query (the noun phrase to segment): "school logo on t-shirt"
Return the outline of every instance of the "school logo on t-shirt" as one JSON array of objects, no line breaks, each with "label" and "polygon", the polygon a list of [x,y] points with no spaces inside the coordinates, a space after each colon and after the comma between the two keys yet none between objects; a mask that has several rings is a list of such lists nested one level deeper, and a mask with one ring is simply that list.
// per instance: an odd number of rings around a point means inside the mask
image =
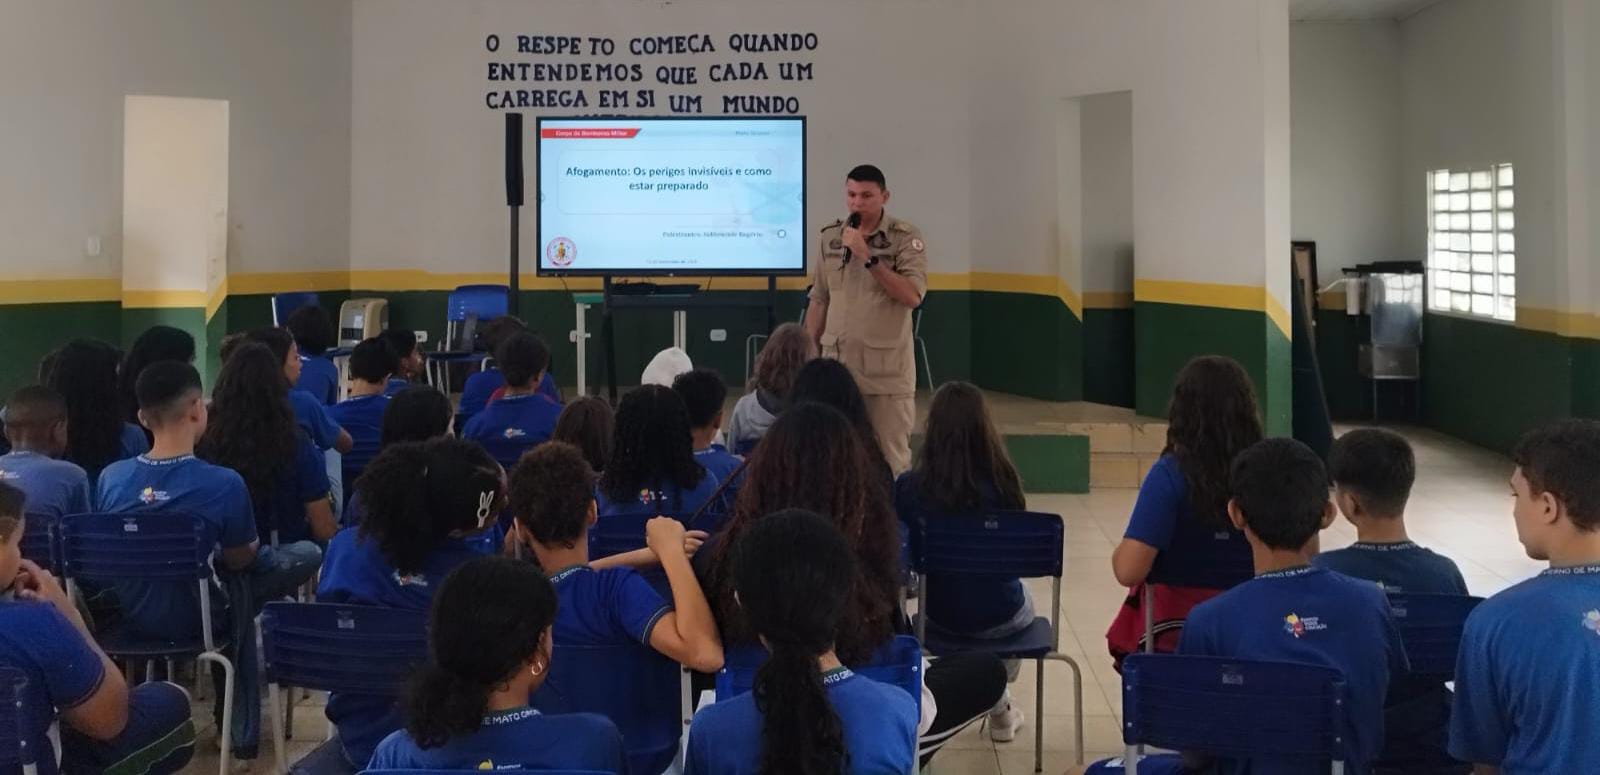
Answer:
[{"label": "school logo on t-shirt", "polygon": [[1319,617],[1301,617],[1294,613],[1290,613],[1285,618],[1285,631],[1298,639],[1303,637],[1306,632],[1327,630],[1327,626],[1320,622]]},{"label": "school logo on t-shirt", "polygon": [[650,488],[642,488],[639,494],[639,501],[643,504],[649,504],[655,501],[655,494]]},{"label": "school logo on t-shirt", "polygon": [[1594,609],[1584,614],[1583,619],[1583,627],[1600,636],[1600,609]]},{"label": "school logo on t-shirt", "polygon": [[8,471],[4,469],[0,469],[0,480],[16,480],[21,478],[19,473],[15,471]]},{"label": "school logo on t-shirt", "polygon": [[526,432],[518,428],[512,427],[508,427],[503,432],[503,437],[507,439],[517,438],[527,436]]},{"label": "school logo on t-shirt", "polygon": [[423,574],[402,574],[397,571],[393,575],[396,584],[402,587],[419,587],[426,588],[430,585],[427,579]]},{"label": "school logo on t-shirt", "polygon": [[170,499],[169,495],[166,491],[156,490],[152,487],[146,487],[141,492],[139,496],[140,501],[146,504],[151,504],[157,502],[164,502]]}]

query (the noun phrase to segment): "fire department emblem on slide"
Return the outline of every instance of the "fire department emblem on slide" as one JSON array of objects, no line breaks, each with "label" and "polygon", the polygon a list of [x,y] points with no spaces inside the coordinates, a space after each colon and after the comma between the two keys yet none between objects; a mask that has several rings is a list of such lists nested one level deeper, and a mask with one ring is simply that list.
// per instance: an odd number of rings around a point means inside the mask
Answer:
[{"label": "fire department emblem on slide", "polygon": [[546,252],[547,259],[550,264],[557,267],[565,267],[571,265],[575,258],[576,252],[574,243],[566,237],[555,237],[547,243]]}]

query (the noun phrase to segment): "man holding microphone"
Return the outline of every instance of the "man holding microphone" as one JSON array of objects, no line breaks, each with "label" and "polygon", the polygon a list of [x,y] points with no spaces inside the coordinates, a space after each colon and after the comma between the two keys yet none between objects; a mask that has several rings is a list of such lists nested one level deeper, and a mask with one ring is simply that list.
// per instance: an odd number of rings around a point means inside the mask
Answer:
[{"label": "man holding microphone", "polygon": [[926,254],[919,230],[908,222],[885,215],[884,207],[890,197],[883,172],[873,165],[859,165],[848,173],[845,185],[849,220],[837,220],[822,229],[821,248],[805,320],[806,331],[817,341],[822,356],[838,359],[850,369],[862,392],[882,451],[895,476],[909,469],[911,461],[909,438],[914,423],[916,378],[911,311],[921,304],[926,291]]}]

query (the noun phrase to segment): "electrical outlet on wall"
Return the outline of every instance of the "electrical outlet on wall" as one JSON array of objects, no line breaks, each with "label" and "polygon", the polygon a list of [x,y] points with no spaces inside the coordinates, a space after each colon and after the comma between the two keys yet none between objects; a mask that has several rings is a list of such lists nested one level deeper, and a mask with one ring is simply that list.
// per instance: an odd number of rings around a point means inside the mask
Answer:
[{"label": "electrical outlet on wall", "polygon": [[416,340],[420,345],[428,341],[428,330],[415,330],[414,333]]},{"label": "electrical outlet on wall", "polygon": [[711,342],[725,342],[727,339],[727,331],[724,329],[718,328],[716,329],[711,329],[709,333],[709,338]]},{"label": "electrical outlet on wall", "polygon": [[101,253],[102,248],[101,239],[97,236],[88,236],[85,241],[85,255],[91,257],[98,257]]}]

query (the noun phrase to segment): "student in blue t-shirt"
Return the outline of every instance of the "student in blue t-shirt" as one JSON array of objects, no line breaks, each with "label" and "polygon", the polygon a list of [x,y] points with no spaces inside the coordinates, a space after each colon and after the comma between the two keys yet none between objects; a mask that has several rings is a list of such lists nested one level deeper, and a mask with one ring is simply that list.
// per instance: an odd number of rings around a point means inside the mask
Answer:
[{"label": "student in blue t-shirt", "polygon": [[[316,544],[306,541],[260,546],[249,489],[239,473],[197,458],[193,450],[207,428],[208,413],[199,376],[192,365],[165,360],[146,367],[136,383],[142,423],[153,431],[156,440],[148,454],[114,463],[104,471],[96,487],[97,512],[150,512],[200,517],[207,541],[219,547],[212,563],[229,584],[246,584],[253,609],[231,611],[236,631],[246,630],[263,603],[289,595],[315,573],[323,554]],[[198,636],[201,630],[198,590],[192,581],[150,582],[127,581],[114,586],[125,630],[130,636],[163,639]],[[233,737],[234,755],[242,759],[255,758],[260,704],[254,688],[253,643],[244,651],[249,660],[240,659],[241,640],[237,637],[227,652],[239,670],[235,704]],[[213,607],[221,607],[224,595],[212,594]],[[222,694],[219,688],[217,714],[220,719]]]},{"label": "student in blue t-shirt", "polygon": [[[374,459],[356,485],[365,512],[359,526],[339,531],[328,548],[317,593],[319,601],[377,606],[414,611],[426,611],[445,575],[468,560],[500,551],[500,537],[494,526],[503,500],[502,470],[479,445],[467,440],[440,438],[425,442],[402,442],[389,445]],[[358,768],[367,763],[379,741],[402,726],[394,695],[331,694],[325,711],[339,733],[331,745],[342,766]],[[327,756],[330,752],[320,751],[312,756]]]},{"label": "student in blue t-shirt", "polygon": [[701,508],[716,492],[720,482],[694,456],[687,410],[681,397],[669,388],[657,385],[643,385],[624,395],[617,410],[612,455],[600,477],[597,489],[598,512],[601,519],[614,514],[658,514],[689,515]]},{"label": "student in blue t-shirt", "polygon": [[462,436],[479,441],[503,467],[511,468],[525,451],[549,438],[561,410],[560,404],[537,392],[538,384],[549,363],[549,350],[539,338],[527,332],[518,332],[506,338],[496,351],[495,358],[506,381],[504,397],[491,403],[465,424]]},{"label": "student in blue t-shirt", "polygon": [[[705,538],[704,533],[687,534],[682,524],[669,517],[656,517],[646,524],[646,550],[589,561],[588,531],[597,518],[591,470],[576,448],[563,442],[548,442],[527,453],[509,475],[509,504],[519,541],[530,547],[540,566],[548,572],[561,600],[554,631],[555,642],[565,645],[639,644],[700,672],[713,673],[722,666],[722,649],[707,601],[687,557]],[[661,772],[675,751],[630,751],[634,772]],[[673,598],[669,605],[630,565],[660,564]],[[561,682],[565,687],[583,686],[584,676],[570,676]]]},{"label": "student in blue t-shirt", "polygon": [[[1342,435],[1331,448],[1329,468],[1339,509],[1357,530],[1357,541],[1351,547],[1321,553],[1312,560],[1317,567],[1376,582],[1390,593],[1467,595],[1467,586],[1454,562],[1410,541],[1403,516],[1415,477],[1415,456],[1408,442],[1398,434],[1383,429],[1357,429]],[[1445,749],[1451,696],[1443,682],[1400,675],[1391,684],[1385,710],[1385,746],[1373,769],[1380,773],[1465,773],[1470,767],[1453,760]]]},{"label": "student in blue t-shirt", "polygon": [[253,341],[234,349],[224,362],[213,393],[206,430],[196,447],[199,458],[233,469],[242,476],[249,490],[259,539],[270,546],[309,540],[325,545],[337,529],[323,457],[294,421],[287,399],[288,386],[270,349]]},{"label": "student in blue t-shirt", "polygon": [[[673,382],[673,390],[683,399],[688,415],[695,460],[722,483],[727,483],[743,466],[743,459],[729,452],[726,446],[715,441],[721,433],[727,389],[719,374],[715,370],[701,368],[682,373]],[[725,485],[719,498],[718,511],[726,512],[737,495],[738,482]]]},{"label": "student in blue t-shirt", "polygon": [[310,304],[294,310],[289,316],[283,327],[291,334],[295,343],[301,368],[293,387],[306,392],[325,405],[333,405],[339,398],[339,370],[327,353],[336,343],[332,319],[319,304]]},{"label": "student in blue t-shirt", "polygon": [[[379,447],[380,451],[398,443],[409,442],[422,442],[451,435],[451,426],[454,416],[454,409],[448,397],[438,390],[428,385],[416,385],[401,391],[388,400],[383,415]],[[353,493],[341,516],[341,527],[351,527],[360,523],[364,510],[359,486],[353,488]]]},{"label": "student in blue t-shirt", "polygon": [[722,699],[696,713],[690,726],[684,770],[687,775],[739,775],[756,772],[850,773],[854,775],[903,775],[917,770],[918,701],[901,689],[856,675],[841,663],[833,648],[855,575],[853,551],[833,524],[810,512],[794,509],[771,514],[754,523],[734,544],[734,587],[751,626],[771,655],[756,675],[753,691]]},{"label": "student in blue t-shirt", "polygon": [[[969,515],[992,510],[1022,510],[1027,508],[1021,480],[993,423],[981,390],[969,383],[957,381],[942,384],[930,402],[924,443],[912,470],[900,476],[895,486],[895,505],[903,529],[915,530],[923,519],[938,519],[940,514]],[[1018,578],[928,577],[926,611],[928,627],[976,639],[1005,639],[1031,626],[1036,616],[1032,601]],[[998,743],[1013,740],[1024,719],[1021,710],[1011,706],[1009,692],[990,713],[989,736]],[[1015,680],[1020,662],[1007,660],[1008,678]]]},{"label": "student in blue t-shirt", "polygon": [[195,735],[187,692],[170,682],[148,682],[130,690],[118,668],[101,651],[80,614],[56,579],[46,570],[20,556],[20,540],[25,528],[23,492],[0,482],[0,676],[8,680],[14,675],[27,680],[20,727],[26,744],[32,747],[41,775],[56,775],[58,754],[49,734],[51,725],[60,720],[61,772],[113,772],[152,775],[179,771],[192,757]]},{"label": "student in blue t-shirt", "polygon": [[1165,448],[1146,474],[1123,538],[1112,554],[1112,570],[1118,582],[1131,590],[1107,632],[1107,646],[1117,665],[1126,654],[1144,649],[1145,617],[1141,609],[1147,584],[1152,592],[1155,652],[1172,652],[1189,609],[1251,576],[1250,549],[1241,532],[1230,526],[1227,513],[1229,467],[1235,455],[1262,438],[1261,417],[1249,376],[1235,360],[1220,356],[1201,356],[1190,361],[1178,374],[1170,402]]},{"label": "student in blue t-shirt", "polygon": [[429,628],[429,661],[411,681],[405,728],[391,734],[380,743],[367,767],[374,769],[491,770],[527,769],[616,773],[627,773],[621,734],[610,719],[587,713],[543,715],[528,702],[552,670],[552,625],[557,613],[557,594],[535,566],[506,558],[490,557],[471,560],[452,571],[444,580],[432,604]]},{"label": "student in blue t-shirt", "polygon": [[146,437],[146,446],[152,438],[149,433],[138,425],[138,405],[135,390],[135,383],[138,376],[148,364],[166,360],[173,360],[192,364],[196,356],[196,345],[193,335],[183,329],[166,325],[155,325],[144,330],[134,340],[123,357],[117,375],[117,390],[120,402],[119,406],[124,422],[137,428]]},{"label": "student in blue t-shirt", "polygon": [[[505,385],[505,377],[496,364],[468,376],[463,385],[459,403],[457,428],[462,428],[500,394]],[[502,315],[486,323],[479,329],[478,338],[485,351],[491,354],[496,353],[503,341],[515,334],[528,332],[526,325],[521,319],[508,315]],[[552,375],[547,369],[538,383],[538,392],[557,404],[562,404],[562,397]]]},{"label": "student in blue t-shirt", "polygon": [[348,364],[350,379],[349,397],[330,408],[333,419],[352,437],[353,447],[341,457],[343,479],[347,486],[347,494],[353,491],[356,479],[379,450],[385,412],[390,400],[385,391],[387,380],[398,369],[398,361],[389,345],[379,338],[369,338],[352,349]]},{"label": "student in blue t-shirt", "polygon": [[6,405],[4,432],[11,446],[11,452],[0,456],[0,481],[19,489],[27,496],[27,514],[55,521],[65,514],[83,513],[90,510],[90,491],[87,477],[82,468],[68,461],[55,459],[65,451],[67,442],[66,403],[58,393],[43,386],[27,386],[13,393]]},{"label": "student in blue t-shirt", "polygon": [[92,487],[106,465],[141,454],[150,448],[144,429],[122,419],[117,391],[118,355],[116,349],[101,341],[90,339],[75,339],[45,357],[41,362],[40,381],[61,395],[67,403],[67,448],[62,458],[83,468]]},{"label": "student in blue t-shirt", "polygon": [[410,330],[390,328],[380,333],[379,338],[389,346],[396,358],[396,368],[384,386],[384,394],[391,397],[410,386],[413,380],[424,374],[424,359],[418,345],[416,334]]},{"label": "student in blue t-shirt", "polygon": [[[1305,445],[1290,439],[1267,439],[1240,453],[1233,462],[1230,480],[1232,496],[1228,506],[1230,521],[1248,537],[1256,576],[1192,609],[1180,640],[1179,654],[1323,665],[1342,671],[1347,691],[1343,741],[1345,771],[1358,775],[1371,772],[1384,737],[1383,706],[1390,677],[1410,669],[1385,594],[1375,584],[1312,566],[1319,531],[1332,523],[1335,508],[1328,498],[1326,471],[1320,459]],[[1323,771],[1304,762],[1260,757],[1244,760],[1210,756],[1202,752],[1186,752],[1182,755],[1153,756],[1140,763],[1139,772],[1170,773],[1208,761],[1216,773],[1297,773]],[[1121,760],[1091,764],[1088,773],[1121,773]]]},{"label": "student in blue t-shirt", "polygon": [[603,472],[610,457],[615,433],[615,415],[609,402],[596,396],[581,396],[565,405],[552,433],[551,440],[567,442],[577,447],[596,474]]},{"label": "student in blue t-shirt", "polygon": [[1530,558],[1549,562],[1549,569],[1496,595],[1478,606],[1467,620],[1459,652],[1449,746],[1455,758],[1476,764],[1477,772],[1507,774],[1600,772],[1600,657],[1600,476],[1600,423],[1590,420],[1568,420],[1532,431],[1521,439],[1511,457],[1516,466],[1510,482],[1514,497],[1513,515],[1518,538]]},{"label": "student in blue t-shirt", "polygon": [[[342,454],[350,451],[353,442],[348,433],[344,432],[334,420],[321,399],[304,390],[291,387],[288,396],[295,419],[319,450],[330,450]],[[291,385],[297,384],[301,374],[302,366],[295,340],[286,330],[268,327],[255,329],[240,335],[235,335],[225,340],[220,352],[221,360],[227,361],[233,349],[246,342],[256,342],[267,346],[282,365],[283,374]],[[335,469],[330,469],[330,480],[335,478]]]}]

